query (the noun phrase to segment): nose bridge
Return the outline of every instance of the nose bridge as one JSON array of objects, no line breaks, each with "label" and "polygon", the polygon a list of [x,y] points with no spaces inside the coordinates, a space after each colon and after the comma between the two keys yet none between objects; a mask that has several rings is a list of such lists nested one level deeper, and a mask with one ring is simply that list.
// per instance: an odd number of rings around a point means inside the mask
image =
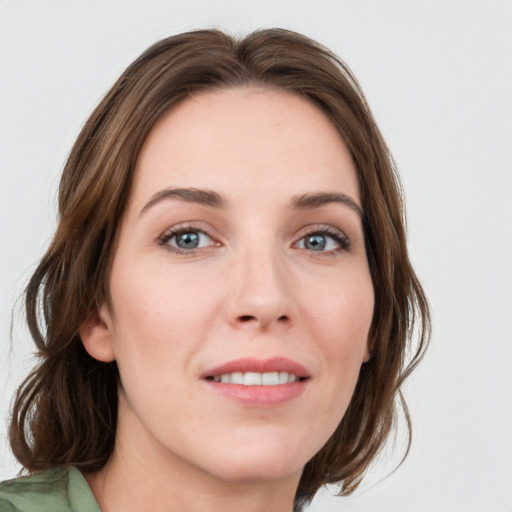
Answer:
[{"label": "nose bridge", "polygon": [[284,260],[285,256],[273,242],[253,240],[249,243],[245,244],[236,251],[231,272],[230,286],[231,290],[228,309],[229,320],[237,325],[250,323],[256,325],[261,329],[265,329],[275,322],[284,323],[291,321],[292,302],[289,270]]}]

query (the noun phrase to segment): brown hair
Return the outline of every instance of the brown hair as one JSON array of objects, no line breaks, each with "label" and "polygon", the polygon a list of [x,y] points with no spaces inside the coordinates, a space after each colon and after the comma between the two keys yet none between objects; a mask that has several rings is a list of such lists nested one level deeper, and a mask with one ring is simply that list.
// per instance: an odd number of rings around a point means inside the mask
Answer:
[{"label": "brown hair", "polygon": [[[88,119],[72,149],[63,172],[59,192],[60,221],[53,240],[32,277],[26,291],[27,322],[39,352],[40,362],[17,391],[10,429],[11,447],[16,458],[31,472],[69,463],[89,472],[102,468],[113,452],[116,431],[118,374],[116,364],[96,361],[85,352],[78,331],[96,306],[109,298],[109,272],[115,246],[116,232],[129,194],[137,157],[144,141],[154,124],[169,108],[196,93],[217,88],[255,86],[277,88],[308,98],[331,119],[350,151],[358,173],[364,215],[363,228],[375,295],[375,308],[371,328],[372,358],[362,366],[354,395],[340,425],[323,448],[306,465],[297,492],[296,505],[310,501],[322,484],[341,483],[341,494],[351,494],[395,425],[398,407],[402,405],[410,434],[410,418],[399,387],[422,358],[427,344],[430,324],[427,300],[410,264],[407,252],[403,198],[393,161],[355,78],[341,60],[319,44],[299,34],[279,29],[260,30],[238,40],[218,30],[201,30],[173,36],[154,44],[129,66]],[[413,329],[418,335],[418,343],[412,348]]]}]

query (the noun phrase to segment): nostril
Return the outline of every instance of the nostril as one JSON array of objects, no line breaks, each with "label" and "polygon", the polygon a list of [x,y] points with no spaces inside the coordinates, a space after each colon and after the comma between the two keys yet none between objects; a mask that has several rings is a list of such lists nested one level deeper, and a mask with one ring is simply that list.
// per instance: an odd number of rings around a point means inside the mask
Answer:
[{"label": "nostril", "polygon": [[[250,315],[240,315],[238,318],[238,322],[243,323],[254,322],[252,321],[259,323],[263,320],[263,323],[266,324],[266,321],[263,319],[258,319],[260,318],[258,316]],[[281,323],[285,323],[289,321],[289,317],[286,315],[282,315],[277,318],[277,322]]]}]

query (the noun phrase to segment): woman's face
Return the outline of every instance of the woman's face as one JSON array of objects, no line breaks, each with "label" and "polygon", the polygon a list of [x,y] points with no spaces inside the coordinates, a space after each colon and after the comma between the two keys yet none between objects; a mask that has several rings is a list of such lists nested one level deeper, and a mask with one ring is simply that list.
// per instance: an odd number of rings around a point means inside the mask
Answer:
[{"label": "woman's face", "polygon": [[291,478],[297,480],[305,463],[319,451],[341,421],[354,390],[361,364],[368,358],[368,337],[375,299],[366,256],[360,212],[361,203],[355,169],[345,144],[324,114],[309,101],[289,93],[262,89],[232,89],[198,94],[167,113],[151,131],[140,153],[130,200],[122,222],[111,273],[111,307],[101,307],[98,326],[82,334],[88,351],[100,360],[116,359],[121,380],[117,450],[188,471],[197,471],[223,480],[252,482]]}]

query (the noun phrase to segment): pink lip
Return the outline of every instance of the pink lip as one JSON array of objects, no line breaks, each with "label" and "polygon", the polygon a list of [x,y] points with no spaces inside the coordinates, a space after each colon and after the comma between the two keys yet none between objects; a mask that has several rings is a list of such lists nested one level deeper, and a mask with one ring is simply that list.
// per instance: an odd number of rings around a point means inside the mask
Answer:
[{"label": "pink lip", "polygon": [[[238,359],[204,372],[201,377],[206,384],[215,392],[224,397],[241,405],[251,407],[266,408],[280,405],[300,396],[310,383],[309,372],[305,367],[296,362],[286,358],[277,357],[262,360],[251,358]],[[208,377],[237,372],[252,372],[262,373],[285,371],[303,379],[291,383],[268,386],[248,386],[237,384],[216,382]]]}]

